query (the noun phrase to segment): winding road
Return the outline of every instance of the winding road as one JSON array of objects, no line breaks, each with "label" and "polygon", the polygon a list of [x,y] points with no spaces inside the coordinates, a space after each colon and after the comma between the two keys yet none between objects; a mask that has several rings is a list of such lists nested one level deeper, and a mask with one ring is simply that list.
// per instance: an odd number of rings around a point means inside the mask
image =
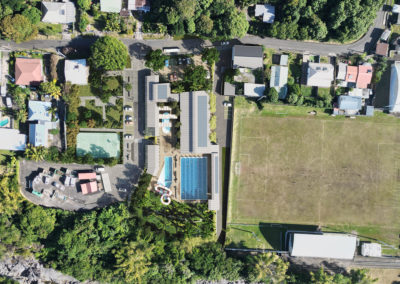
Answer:
[{"label": "winding road", "polygon": [[[373,49],[384,28],[384,20],[387,14],[382,7],[377,13],[374,23],[363,37],[354,43],[346,44],[338,44],[318,42],[310,42],[290,40],[283,40],[272,38],[248,35],[240,39],[234,39],[229,42],[229,45],[222,46],[217,42],[212,43],[211,41],[198,39],[178,40],[176,41],[172,39],[150,40],[121,39],[127,46],[132,56],[136,55],[143,56],[150,48],[154,49],[166,47],[179,47],[182,51],[189,52],[199,52],[203,47],[210,46],[218,46],[221,48],[229,48],[235,44],[256,44],[279,50],[300,52],[324,55],[335,55],[349,53],[369,52]],[[95,41],[96,37],[85,36],[75,38],[71,40],[35,40],[18,44],[8,41],[0,40],[0,50],[27,49],[37,49],[55,48],[69,45],[78,48],[87,48]]]}]

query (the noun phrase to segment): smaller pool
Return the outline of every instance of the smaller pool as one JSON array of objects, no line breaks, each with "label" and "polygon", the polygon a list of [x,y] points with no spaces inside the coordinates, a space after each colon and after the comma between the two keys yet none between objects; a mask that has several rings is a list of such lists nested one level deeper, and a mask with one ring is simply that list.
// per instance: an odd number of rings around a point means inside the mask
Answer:
[{"label": "smaller pool", "polygon": [[162,169],[161,173],[157,182],[158,182],[158,184],[162,185],[168,188],[170,188],[170,187],[172,183],[172,157],[165,157],[164,160],[164,165]]},{"label": "smaller pool", "polygon": [[7,118],[0,121],[0,127],[4,127],[5,126],[9,123],[9,119]]},{"label": "smaller pool", "polygon": [[[171,132],[171,128],[166,126],[164,126],[163,125],[162,129],[165,134],[169,134]],[[167,124],[169,124],[170,120],[171,119],[162,119],[162,124],[164,125],[164,123]],[[170,113],[166,112],[162,114],[167,115]]]}]

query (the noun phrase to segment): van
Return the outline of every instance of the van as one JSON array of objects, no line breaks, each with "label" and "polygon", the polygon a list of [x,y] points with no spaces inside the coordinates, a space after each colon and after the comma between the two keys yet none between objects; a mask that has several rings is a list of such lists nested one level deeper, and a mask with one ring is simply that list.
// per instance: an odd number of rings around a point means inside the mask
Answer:
[{"label": "van", "polygon": [[10,97],[6,97],[6,105],[8,108],[12,108],[12,102]]}]

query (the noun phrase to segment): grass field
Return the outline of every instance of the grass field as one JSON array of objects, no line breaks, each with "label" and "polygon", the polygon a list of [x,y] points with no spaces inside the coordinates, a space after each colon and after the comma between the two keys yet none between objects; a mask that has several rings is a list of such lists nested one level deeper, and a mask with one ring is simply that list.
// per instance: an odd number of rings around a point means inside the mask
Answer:
[{"label": "grass field", "polygon": [[260,112],[255,105],[241,98],[235,100],[234,127],[228,210],[228,228],[227,241],[233,246],[255,247],[281,249],[285,231],[296,225],[310,225],[321,226],[324,231],[333,231],[356,232],[364,239],[377,239],[394,246],[386,253],[397,253],[399,245],[400,221],[400,192],[398,176],[400,156],[400,120],[387,115],[378,113],[373,118],[361,117],[351,120],[340,117],[330,117],[328,113],[321,112],[314,116],[306,114],[314,108],[266,105]]}]

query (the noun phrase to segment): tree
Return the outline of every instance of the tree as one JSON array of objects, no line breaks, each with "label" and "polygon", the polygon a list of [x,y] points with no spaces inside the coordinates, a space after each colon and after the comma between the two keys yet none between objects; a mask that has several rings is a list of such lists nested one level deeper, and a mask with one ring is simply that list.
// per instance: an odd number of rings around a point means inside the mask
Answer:
[{"label": "tree", "polygon": [[86,31],[86,29],[89,23],[89,18],[88,14],[84,11],[81,11],[79,15],[78,28],[79,31],[82,32]]},{"label": "tree", "polygon": [[22,215],[20,223],[20,228],[26,238],[30,241],[35,241],[39,239],[45,239],[48,235],[50,233],[54,230],[56,220],[55,213],[53,209],[45,209],[39,206],[31,205],[26,213]]},{"label": "tree", "polygon": [[204,35],[208,35],[212,32],[213,28],[213,21],[210,17],[210,16],[202,14],[197,20],[197,22],[196,29],[198,33]]},{"label": "tree", "polygon": [[218,50],[215,48],[205,48],[207,49],[203,49],[202,54],[202,61],[208,61],[206,62],[210,65],[214,65],[213,64],[219,61],[220,54]]},{"label": "tree", "polygon": [[112,37],[108,36],[104,36],[96,40],[96,42],[92,45],[91,50],[91,56],[89,60],[92,68],[97,69],[102,71],[117,70],[121,70],[125,68],[127,64],[127,60],[129,56],[127,48],[119,39]]},{"label": "tree", "polygon": [[90,9],[91,1],[92,0],[77,0],[77,4],[81,9],[85,11]]},{"label": "tree", "polygon": [[274,88],[270,88],[269,92],[268,93],[268,98],[270,102],[274,103],[278,102],[279,98],[279,95],[276,89]]},{"label": "tree", "polygon": [[116,261],[116,272],[124,275],[124,279],[128,282],[133,283],[142,283],[143,277],[149,269],[151,263],[150,261],[153,254],[154,246],[148,244],[147,240],[137,240],[139,241],[132,242],[132,241],[125,245],[122,249],[117,251],[115,255]]},{"label": "tree", "polygon": [[187,20],[193,18],[194,14],[195,14],[196,4],[196,0],[180,0],[174,3],[176,3],[177,10],[183,20]]},{"label": "tree", "polygon": [[224,18],[223,23],[223,29],[222,33],[225,37],[230,38],[240,38],[246,35],[249,27],[249,24],[247,20],[246,15],[242,12],[241,12],[236,9],[232,8],[227,14]]},{"label": "tree", "polygon": [[257,4],[260,1],[256,0],[236,0],[235,3],[242,8],[243,8],[253,5]]},{"label": "tree", "polygon": [[43,160],[46,152],[46,149],[42,146],[34,147],[33,145],[29,144],[27,144],[27,146],[25,150],[25,157],[30,160],[39,161]]},{"label": "tree", "polygon": [[18,119],[21,123],[25,123],[27,119],[27,112],[25,108],[20,108],[22,109],[18,109],[15,113],[15,117],[17,121]]},{"label": "tree", "polygon": [[117,89],[120,85],[120,84],[117,78],[112,76],[110,77],[106,77],[104,80],[104,82],[105,84],[103,89],[106,90],[112,91]]},{"label": "tree", "polygon": [[36,26],[32,25],[31,21],[24,16],[19,14],[13,16],[9,15],[2,19],[0,26],[0,30],[4,37],[12,40],[18,43],[25,41],[31,40],[37,35],[38,31]]},{"label": "tree", "polygon": [[211,88],[210,81],[211,80],[206,79],[207,75],[207,71],[201,66],[188,66],[185,70],[183,82],[185,86],[185,89],[190,91],[207,90]]},{"label": "tree", "polygon": [[151,50],[146,56],[146,59],[145,66],[150,68],[154,70],[155,71],[157,71],[164,68],[165,64],[165,60],[169,58],[167,56],[163,54],[161,49]]},{"label": "tree", "polygon": [[60,87],[56,85],[56,80],[52,80],[54,81],[46,82],[42,82],[40,85],[40,90],[43,94],[47,94],[57,100],[61,97],[61,89]]},{"label": "tree", "polygon": [[289,266],[289,263],[282,260],[278,255],[271,253],[262,253],[248,259],[248,263],[249,277],[250,282],[275,283],[284,283],[287,278],[286,272]]},{"label": "tree", "polygon": [[42,14],[42,12],[38,9],[34,7],[30,7],[26,9],[22,12],[22,15],[29,19],[31,23],[35,25],[36,24],[40,22]]},{"label": "tree", "polygon": [[106,16],[105,21],[105,25],[104,30],[106,31],[110,31],[121,32],[121,18],[119,14],[115,13],[108,13]]}]

